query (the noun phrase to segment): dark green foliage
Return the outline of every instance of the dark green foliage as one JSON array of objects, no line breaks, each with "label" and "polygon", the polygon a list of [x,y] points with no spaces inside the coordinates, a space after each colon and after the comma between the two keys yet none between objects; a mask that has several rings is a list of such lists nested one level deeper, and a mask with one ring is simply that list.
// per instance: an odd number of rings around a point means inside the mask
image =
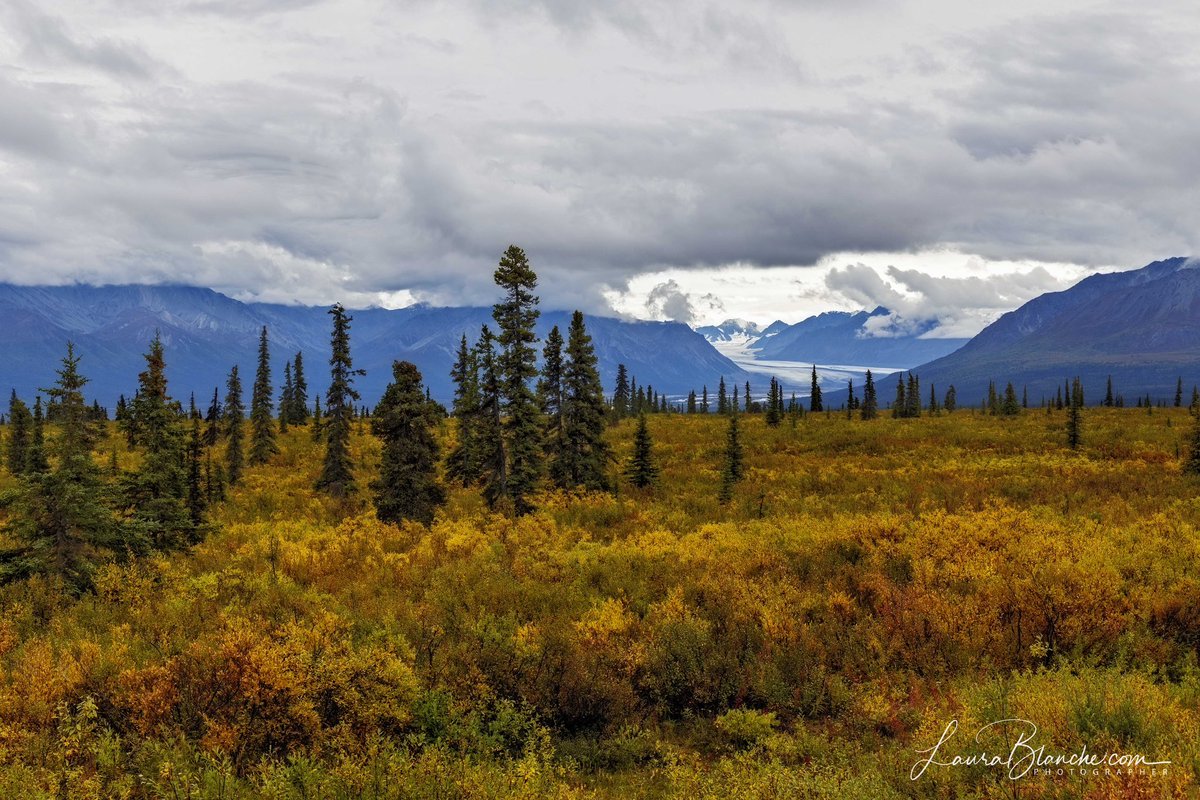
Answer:
[{"label": "dark green foliage", "polygon": [[710,410],[710,406],[707,388],[704,384],[701,397],[701,406],[700,408],[701,412],[707,414]]},{"label": "dark green foliage", "polygon": [[779,425],[782,420],[783,408],[782,388],[776,379],[772,377],[770,383],[765,416],[765,421],[768,426],[775,427]]},{"label": "dark green foliage", "polygon": [[28,474],[34,474],[48,472],[50,467],[46,453],[45,440],[45,418],[41,396],[36,396],[32,419],[31,434],[23,473]]},{"label": "dark green foliage", "polygon": [[495,338],[488,327],[484,324],[476,347],[475,356],[479,370],[479,397],[477,439],[479,460],[484,497],[491,508],[508,495],[507,481],[508,475],[502,416],[502,389],[495,348]]},{"label": "dark green foliage", "polygon": [[1081,442],[1082,432],[1082,420],[1083,392],[1080,380],[1077,376],[1071,386],[1069,411],[1067,428],[1068,446],[1072,449],[1078,449]]},{"label": "dark green foliage", "polygon": [[537,309],[538,299],[533,293],[537,280],[524,251],[515,245],[510,245],[501,258],[493,280],[505,292],[502,300],[493,306],[493,315],[499,330],[497,341],[500,346],[498,362],[503,408],[504,442],[507,453],[508,469],[506,488],[516,513],[523,514],[532,510],[527,498],[535,489],[543,470],[543,454],[540,439],[540,415],[531,382],[537,376],[535,342],[535,325],[540,313]]},{"label": "dark green foliage", "polygon": [[480,399],[478,365],[475,351],[468,347],[467,337],[462,335],[457,357],[451,371],[451,376],[455,384],[453,411],[457,424],[457,440],[447,459],[447,475],[465,485],[475,485],[483,479],[480,455],[479,428]]},{"label": "dark green foliage", "polygon": [[186,505],[187,487],[184,440],[179,417],[168,393],[162,340],[156,335],[145,357],[147,367],[139,376],[139,389],[133,410],[139,426],[139,442],[145,451],[138,469],[126,477],[124,489],[125,502],[130,512],[130,524],[139,536],[150,542],[156,549],[167,551],[182,548],[193,541],[194,527]]},{"label": "dark green foliage", "polygon": [[944,398],[943,407],[947,413],[953,413],[957,407],[957,402],[956,389],[952,383],[947,390]]},{"label": "dark green foliage", "polygon": [[347,315],[343,306],[338,302],[328,312],[333,318],[331,338],[331,380],[326,395],[325,418],[323,424],[326,451],[322,470],[315,487],[335,497],[346,497],[355,490],[349,446],[351,423],[354,413],[354,401],[361,398],[353,386],[353,378],[363,373],[353,368],[350,346],[349,330],[352,317]]},{"label": "dark green foliage", "polygon": [[719,494],[719,501],[724,505],[732,499],[733,486],[744,477],[744,455],[739,432],[737,415],[731,415],[726,440],[723,463],[721,474],[721,484]]},{"label": "dark green foliage", "polygon": [[893,418],[900,418],[906,416],[908,406],[905,391],[905,384],[902,377],[897,382],[897,394],[892,409],[892,414]]},{"label": "dark green foliage", "polygon": [[657,483],[659,475],[659,469],[653,458],[651,437],[648,428],[646,416],[642,413],[639,417],[638,425],[635,434],[633,452],[626,466],[625,475],[633,486],[644,489]]},{"label": "dark green foliage", "polygon": [[285,363],[284,374],[284,382],[281,390],[278,419],[280,433],[285,433],[290,423],[292,410],[294,402],[294,388],[290,363]]},{"label": "dark green foliage", "polygon": [[105,558],[140,549],[136,538],[123,536],[112,507],[111,497],[91,453],[94,435],[82,393],[87,381],[78,371],[79,360],[70,343],[56,385],[46,392],[59,407],[55,418],[60,431],[52,442],[57,464],[53,470],[29,476],[23,482],[18,498],[12,507],[6,534],[16,544],[0,554],[0,582],[8,582],[37,574],[46,575],[58,580],[74,595],[91,589],[95,567]]},{"label": "dark green foliage", "polygon": [[226,466],[228,483],[233,486],[239,482],[244,468],[244,407],[242,397],[242,386],[237,365],[234,365],[227,380],[227,391],[224,407],[224,417],[226,441]]},{"label": "dark green foliage", "polygon": [[929,405],[928,409],[930,414],[937,414],[940,410],[937,398],[936,389],[935,385],[931,383],[929,399]]},{"label": "dark green foliage", "polygon": [[295,425],[302,425],[307,423],[309,418],[308,403],[308,387],[304,371],[302,352],[297,352],[294,359],[292,370],[293,387],[291,402],[288,411],[288,422]]},{"label": "dark green foliage", "polygon": [[921,409],[919,377],[910,372],[907,377],[906,407],[902,416],[909,418],[918,418],[921,414]]},{"label": "dark green foliage", "polygon": [[627,369],[625,364],[618,364],[615,390],[612,403],[613,415],[617,420],[628,415],[631,396]]},{"label": "dark green foliage", "polygon": [[818,412],[823,410],[823,404],[821,390],[815,365],[813,365],[812,369],[810,393],[810,411]]},{"label": "dark green foliage", "polygon": [[1180,376],[1177,380],[1177,385],[1174,397],[1174,407],[1182,407],[1183,387],[1182,377]]},{"label": "dark green foliage", "polygon": [[252,391],[250,419],[251,425],[251,437],[248,460],[251,465],[265,464],[271,457],[279,452],[275,437],[275,428],[272,414],[273,408],[267,327],[263,326],[260,337],[256,375]]},{"label": "dark green foliage", "polygon": [[1102,404],[1106,407],[1113,407],[1114,405],[1113,384],[1111,375],[1107,376],[1106,389],[1106,393]]},{"label": "dark green foliage", "polygon": [[719,382],[718,391],[717,410],[719,414],[724,414],[729,412],[729,405],[724,378],[722,375]]},{"label": "dark green foliage", "polygon": [[876,418],[878,411],[878,401],[876,387],[871,371],[869,369],[866,373],[860,412],[861,419],[866,420],[870,420]]},{"label": "dark green foliage", "polygon": [[393,379],[375,409],[371,419],[371,432],[382,440],[382,454],[379,477],[371,484],[377,515],[383,521],[396,523],[409,518],[429,526],[433,522],[435,511],[445,500],[445,492],[437,478],[439,448],[432,432],[438,420],[433,405],[427,401],[422,385],[422,377],[416,366],[406,361],[393,363]]},{"label": "dark green foliage", "polygon": [[192,526],[194,540],[200,538],[196,534],[203,523],[208,502],[204,482],[202,466],[202,458],[205,450],[201,433],[200,419],[194,417],[191,422],[191,434],[187,449],[187,488],[186,505]]},{"label": "dark green foliage", "polygon": [[1006,387],[1004,394],[1003,400],[1000,406],[1000,412],[1005,416],[1015,416],[1020,413],[1021,408],[1018,402],[1013,384],[1009,382]]},{"label": "dark green foliage", "polygon": [[[608,490],[607,464],[611,456],[610,450],[603,438],[605,411],[603,391],[591,338],[586,331],[583,314],[575,310],[569,329],[562,384],[563,449],[559,474],[562,479],[559,485],[567,487],[581,486],[589,489]],[[665,398],[662,398],[661,410],[665,410]]]},{"label": "dark green foliage", "polygon": [[569,482],[564,405],[565,396],[563,348],[564,343],[558,327],[554,326],[548,335],[543,351],[542,370],[537,389],[540,409],[544,417],[543,440],[550,478],[556,485],[567,486]]},{"label": "dark green foliage", "polygon": [[215,446],[221,437],[221,425],[223,417],[223,408],[219,399],[219,389],[214,387],[212,399],[205,416],[205,423],[204,442],[205,446],[210,448]]}]

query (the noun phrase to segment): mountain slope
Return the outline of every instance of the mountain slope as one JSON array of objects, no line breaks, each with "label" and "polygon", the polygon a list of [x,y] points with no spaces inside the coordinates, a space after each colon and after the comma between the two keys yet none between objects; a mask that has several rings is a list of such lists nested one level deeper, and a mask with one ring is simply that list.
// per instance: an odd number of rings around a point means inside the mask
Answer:
[{"label": "mountain slope", "polygon": [[[940,391],[954,382],[961,403],[979,403],[992,379],[1002,386],[1011,380],[1020,392],[1027,385],[1031,403],[1040,403],[1043,396],[1051,399],[1066,377],[1081,376],[1089,404],[1102,399],[1107,377],[1112,375],[1115,389],[1131,402],[1148,392],[1156,400],[1173,398],[1177,379],[1182,377],[1188,390],[1200,380],[1200,262],[1181,257],[1155,262],[1135,271],[1092,275],[1065,291],[1042,295],[998,319],[956,352],[916,368],[926,392],[930,383],[936,383]],[[894,393],[895,379],[886,382]]]},{"label": "mountain slope", "polygon": [[[902,333],[886,329],[885,322],[891,314],[887,309],[880,307],[870,312],[826,312],[776,331],[770,336],[761,338],[751,346],[760,359],[798,361],[825,364],[853,364],[870,366],[907,367],[926,362],[952,352],[965,343],[966,339],[920,338],[926,329]],[[872,330],[867,327],[873,321],[884,330]]]},{"label": "mountain slope", "polygon": [[[269,328],[275,386],[281,382],[284,361],[299,351],[304,353],[311,396],[326,385],[330,320],[325,308],[240,302],[210,290],[183,286],[27,287],[0,284],[0,319],[4,319],[4,351],[0,358],[0,389],[14,388],[27,399],[51,383],[68,339],[75,342],[83,373],[91,378],[86,394],[111,407],[119,394],[132,395],[148,343],[157,330],[164,342],[172,395],[186,402],[190,391],[205,408],[216,385],[221,387],[232,364],[240,364],[245,387],[252,381],[258,332],[263,324]],[[411,360],[420,368],[435,398],[448,401],[453,391],[448,373],[462,334],[474,342],[483,323],[495,327],[489,307],[439,308],[420,305],[397,310],[369,309],[352,311],[351,339],[355,364],[368,372],[356,382],[366,404],[374,404],[390,378],[393,359]],[[752,379],[685,324],[588,317],[587,325],[594,342],[605,387],[611,392],[618,363],[625,363],[639,383],[674,395],[705,385],[715,386],[721,375],[734,382]],[[570,312],[544,310],[537,329],[543,339],[554,324],[566,332]]]}]

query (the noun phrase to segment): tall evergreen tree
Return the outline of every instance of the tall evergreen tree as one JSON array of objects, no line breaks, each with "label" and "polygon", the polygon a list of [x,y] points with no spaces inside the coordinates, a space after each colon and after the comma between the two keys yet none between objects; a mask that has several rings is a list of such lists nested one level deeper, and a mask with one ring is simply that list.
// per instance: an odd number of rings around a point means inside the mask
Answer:
[{"label": "tall evergreen tree", "polygon": [[935,384],[931,384],[930,388],[929,411],[930,414],[935,414],[939,413],[939,405],[938,403]]},{"label": "tall evergreen tree", "polygon": [[131,550],[137,553],[141,549],[135,537],[122,536],[102,474],[92,455],[95,431],[90,423],[82,391],[88,380],[78,372],[79,361],[70,342],[54,387],[45,390],[58,407],[56,418],[60,433],[50,442],[58,464],[50,471],[32,475],[24,480],[6,526],[7,537],[16,544],[0,554],[0,581],[5,583],[37,574],[52,576],[75,595],[92,588],[94,570],[101,560]]},{"label": "tall evergreen tree", "polygon": [[729,403],[727,395],[725,382],[723,376],[721,376],[718,388],[717,410],[719,414],[725,414],[729,412]]},{"label": "tall evergreen tree", "polygon": [[726,505],[732,498],[732,492],[734,485],[744,477],[743,449],[740,439],[737,415],[731,415],[726,439],[719,497],[721,503]]},{"label": "tall evergreen tree", "polygon": [[892,411],[892,418],[900,418],[905,416],[907,411],[907,401],[905,391],[905,382],[902,376],[897,381],[897,392]]},{"label": "tall evergreen tree", "polygon": [[540,408],[544,418],[543,444],[546,455],[550,477],[556,485],[563,486],[568,484],[569,476],[564,405],[565,390],[564,383],[563,339],[556,324],[549,333],[543,351],[542,370],[537,389]]},{"label": "tall evergreen tree", "polygon": [[297,352],[294,358],[292,373],[293,382],[292,401],[288,420],[294,425],[304,425],[309,421],[308,398],[308,386],[304,371],[302,352]]},{"label": "tall evergreen tree", "polygon": [[1114,403],[1112,376],[1110,374],[1107,378],[1106,389],[1106,393],[1102,404],[1106,407],[1112,407]]},{"label": "tall evergreen tree", "polygon": [[314,404],[311,431],[311,437],[314,442],[323,440],[324,428],[319,392],[314,398]]},{"label": "tall evergreen tree", "polygon": [[187,482],[184,439],[175,405],[168,393],[162,339],[156,334],[145,357],[147,369],[138,375],[139,387],[133,411],[139,423],[139,440],[145,451],[138,469],[126,477],[125,498],[131,513],[130,525],[157,549],[167,551],[181,548],[193,541],[194,528],[186,506]]},{"label": "tall evergreen tree", "polygon": [[860,410],[861,419],[866,420],[870,420],[876,418],[878,411],[878,403],[876,387],[872,373],[869,369],[866,373],[863,393],[863,397]]},{"label": "tall evergreen tree", "polygon": [[208,504],[208,496],[205,489],[202,462],[205,450],[201,433],[200,419],[193,418],[191,424],[191,435],[188,443],[187,454],[187,488],[186,505],[193,532],[192,541],[198,540]]},{"label": "tall evergreen tree", "polygon": [[1067,431],[1068,435],[1068,446],[1072,449],[1077,449],[1081,443],[1082,431],[1082,419],[1083,393],[1080,381],[1078,377],[1074,380],[1071,389]]},{"label": "tall evergreen tree", "polygon": [[810,411],[819,412],[823,410],[823,406],[821,390],[815,365],[813,364],[811,378],[810,401]]},{"label": "tall evergreen tree", "polygon": [[26,468],[33,418],[27,405],[19,398],[14,388],[11,392],[9,406],[9,431],[7,455],[7,464],[10,472],[15,475],[23,474]]},{"label": "tall evergreen tree", "polygon": [[489,506],[493,507],[508,495],[508,470],[502,413],[502,385],[495,348],[495,338],[488,326],[483,325],[476,349],[476,358],[479,369],[478,454],[483,486],[483,495]]},{"label": "tall evergreen tree", "polygon": [[32,421],[31,435],[24,470],[24,474],[34,474],[47,472],[50,468],[46,453],[44,428],[45,420],[42,401],[40,395],[35,398]]},{"label": "tall evergreen tree", "polygon": [[[595,490],[608,490],[609,482],[606,471],[611,451],[603,438],[605,409],[602,383],[597,368],[597,360],[591,338],[586,331],[583,313],[577,310],[573,315],[568,334],[566,363],[563,368],[563,397],[564,443],[562,476],[566,479],[560,484],[569,487],[580,486]],[[660,408],[665,411],[665,396],[660,401]]]},{"label": "tall evergreen tree", "polygon": [[1178,376],[1177,385],[1174,400],[1174,407],[1182,407],[1183,389],[1182,377]]},{"label": "tall evergreen tree", "polygon": [[907,405],[904,416],[911,418],[918,418],[920,414],[921,403],[920,396],[919,377],[909,371],[907,381]]},{"label": "tall evergreen tree", "polygon": [[224,419],[226,440],[226,467],[228,484],[233,485],[239,483],[244,467],[244,417],[243,392],[237,365],[233,365],[227,381],[227,391],[224,407]]},{"label": "tall evergreen tree", "polygon": [[634,440],[634,449],[625,470],[625,475],[632,485],[638,488],[644,489],[657,483],[659,475],[659,470],[653,457],[652,448],[652,442],[645,414],[640,414]]},{"label": "tall evergreen tree", "polygon": [[746,413],[752,413],[753,409],[753,405],[751,395],[750,384],[748,380],[745,384],[744,407]]},{"label": "tall evergreen tree", "polygon": [[631,396],[628,375],[626,365],[622,363],[618,365],[615,390],[613,397],[613,413],[615,418],[620,419],[628,415]]},{"label": "tall evergreen tree", "polygon": [[697,413],[697,396],[695,390],[690,390],[686,402],[686,413],[691,414]]},{"label": "tall evergreen tree", "polygon": [[540,418],[535,395],[529,383],[536,377],[535,325],[540,313],[537,309],[538,299],[533,293],[537,280],[524,251],[511,244],[500,260],[493,281],[505,292],[502,300],[493,306],[493,316],[499,329],[498,338],[500,349],[498,360],[504,416],[504,439],[508,462],[507,490],[516,513],[523,514],[532,509],[527,498],[534,490],[542,472],[542,448],[539,440]]},{"label": "tall evergreen tree", "polygon": [[205,417],[206,426],[204,436],[205,447],[212,448],[217,444],[221,435],[221,425],[223,418],[223,408],[220,402],[218,388],[214,387],[212,400],[207,410]]},{"label": "tall evergreen tree", "polygon": [[452,410],[456,425],[456,444],[447,457],[447,475],[467,486],[477,484],[482,478],[479,450],[479,426],[480,400],[478,366],[475,351],[469,347],[465,333],[461,339],[457,356],[451,371],[451,377],[455,385]]},{"label": "tall evergreen tree", "polygon": [[1001,413],[1006,416],[1015,416],[1020,413],[1020,409],[1013,384],[1008,382],[1004,393],[1004,397],[1001,406]]},{"label": "tall evergreen tree", "polygon": [[354,402],[361,398],[353,386],[353,378],[364,373],[353,368],[349,332],[352,319],[339,302],[327,312],[333,317],[331,339],[330,384],[326,394],[325,417],[323,424],[326,449],[322,470],[315,487],[335,497],[346,497],[355,490],[349,446],[352,419],[354,415]]},{"label": "tall evergreen tree", "polygon": [[284,371],[284,381],[281,391],[278,416],[280,433],[286,432],[291,421],[294,410],[294,387],[290,362],[285,364]]},{"label": "tall evergreen tree", "polygon": [[256,376],[252,391],[251,410],[250,414],[251,434],[248,463],[252,465],[264,464],[279,451],[275,438],[275,429],[272,417],[273,405],[267,328],[263,325],[260,335]]},{"label": "tall evergreen tree", "polygon": [[771,427],[776,427],[782,422],[782,407],[781,389],[777,380],[773,376],[770,381],[768,402],[765,417],[766,424]]},{"label": "tall evergreen tree", "polygon": [[947,390],[944,399],[943,405],[947,413],[953,413],[957,407],[957,402],[956,389],[952,383]]},{"label": "tall evergreen tree", "polygon": [[406,360],[393,363],[393,378],[371,416],[371,431],[383,442],[379,477],[371,485],[378,518],[386,522],[398,522],[411,518],[428,526],[433,522],[435,510],[445,502],[445,491],[437,479],[438,445],[432,430],[437,424],[433,407],[426,399],[422,386],[422,377],[416,366]]}]

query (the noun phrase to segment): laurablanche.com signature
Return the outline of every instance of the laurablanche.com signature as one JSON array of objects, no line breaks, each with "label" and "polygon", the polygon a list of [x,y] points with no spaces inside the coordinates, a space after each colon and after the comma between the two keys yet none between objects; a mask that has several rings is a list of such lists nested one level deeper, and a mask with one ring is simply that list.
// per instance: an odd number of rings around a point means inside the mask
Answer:
[{"label": "laurablanche.com signature", "polygon": [[[916,751],[922,756],[910,769],[910,779],[915,781],[926,773],[930,766],[958,767],[963,766],[1005,767],[1009,778],[1015,780],[1031,775],[1052,774],[1060,770],[1069,770],[1076,774],[1085,771],[1089,774],[1103,770],[1120,774],[1129,774],[1135,771],[1164,774],[1170,761],[1152,761],[1142,754],[1113,752],[1098,754],[1089,753],[1085,743],[1077,752],[1061,753],[1048,753],[1043,745],[1036,745],[1033,741],[1039,731],[1037,725],[1029,720],[1014,718],[991,722],[979,729],[974,738],[978,744],[987,732],[1006,733],[1010,738],[1015,736],[1007,752],[989,753],[985,751],[962,755],[947,756],[939,754],[943,747],[956,733],[959,726],[957,720],[951,720],[945,728],[938,742],[929,748]],[[999,726],[1012,726],[1004,730]]]}]

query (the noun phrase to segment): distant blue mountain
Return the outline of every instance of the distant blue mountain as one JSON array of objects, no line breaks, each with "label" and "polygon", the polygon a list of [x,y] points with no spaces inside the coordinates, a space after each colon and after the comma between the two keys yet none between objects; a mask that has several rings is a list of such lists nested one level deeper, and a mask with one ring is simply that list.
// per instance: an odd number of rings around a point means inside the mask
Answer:
[{"label": "distant blue mountain", "polygon": [[872,311],[848,312],[830,311],[808,318],[798,323],[780,328],[783,323],[773,323],[750,347],[759,359],[771,361],[796,361],[812,363],[896,367],[911,367],[945,355],[961,347],[968,340],[961,338],[921,338],[933,327],[933,323],[911,330],[900,331],[888,330],[874,331],[866,328],[872,317],[883,323],[891,312],[879,306]]},{"label": "distant blue mountain", "polygon": [[[68,339],[75,343],[83,373],[91,379],[86,394],[111,407],[121,393],[131,397],[149,340],[159,331],[165,346],[171,395],[185,402],[192,391],[205,408],[215,387],[222,387],[231,365],[239,364],[248,393],[254,374],[258,332],[264,324],[269,328],[274,384],[279,387],[284,361],[303,351],[311,394],[326,387],[328,371],[330,319],[325,308],[240,302],[208,289],[179,286],[106,286],[22,287],[0,283],[0,390],[14,388],[26,399],[52,383]],[[355,366],[367,370],[356,382],[366,404],[374,404],[390,379],[393,360],[409,360],[417,365],[436,399],[448,401],[453,391],[449,371],[462,334],[473,342],[485,322],[495,328],[489,307],[444,308],[418,305],[398,310],[368,309],[352,311],[351,340]],[[589,316],[586,324],[593,339],[605,388],[611,393],[618,363],[624,363],[640,385],[652,385],[657,391],[680,395],[704,385],[714,388],[721,376],[734,383],[754,379],[712,348],[704,338],[681,323],[631,321]],[[543,338],[555,324],[566,334],[570,312],[543,310],[537,331]]]},{"label": "distant blue mountain", "polygon": [[[989,381],[995,381],[1001,390],[1011,380],[1019,394],[1027,387],[1031,404],[1053,398],[1066,379],[1081,376],[1088,405],[1103,399],[1107,377],[1112,376],[1115,392],[1124,394],[1129,405],[1149,393],[1154,400],[1173,400],[1177,381],[1183,378],[1188,403],[1193,384],[1200,383],[1200,261],[1179,257],[1152,263],[1138,270],[1092,275],[1065,291],[1041,295],[995,321],[957,351],[916,368],[925,394],[934,383],[939,395],[953,382],[960,404],[977,404],[985,397]],[[896,378],[881,382],[880,399],[894,398]]]}]

